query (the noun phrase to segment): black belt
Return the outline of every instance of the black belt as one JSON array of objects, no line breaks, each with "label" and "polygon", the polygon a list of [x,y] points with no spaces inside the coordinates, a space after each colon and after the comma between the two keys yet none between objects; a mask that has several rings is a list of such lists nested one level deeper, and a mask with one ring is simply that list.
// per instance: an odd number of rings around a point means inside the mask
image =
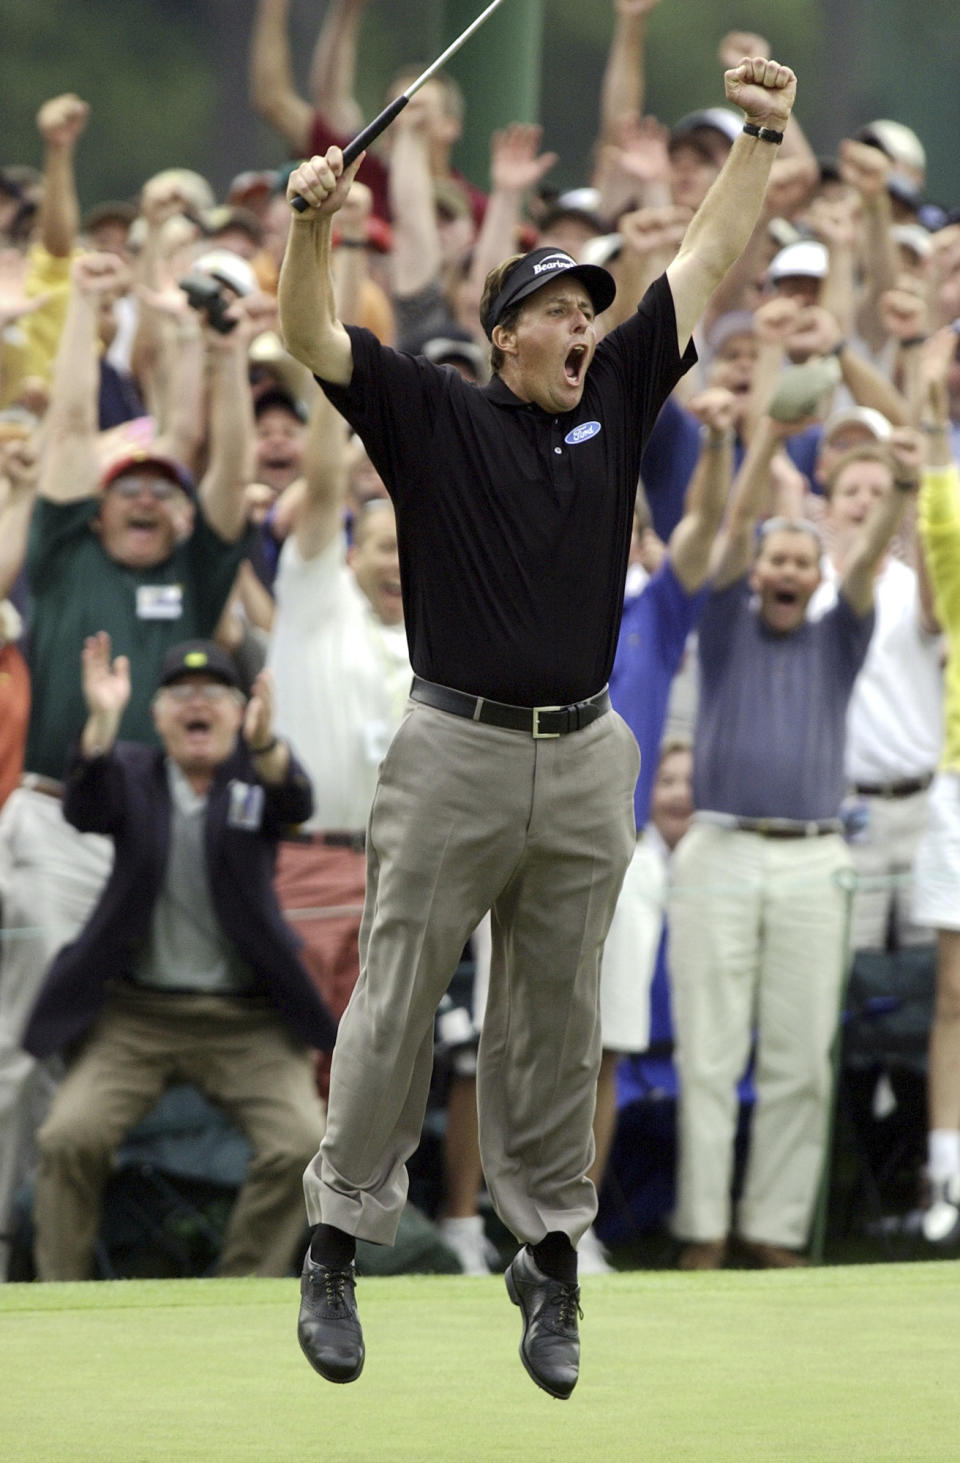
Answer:
[{"label": "black belt", "polygon": [[897,799],[907,797],[925,791],[932,783],[934,774],[931,772],[919,777],[877,784],[854,784],[855,793],[862,796],[870,796],[888,799]]},{"label": "black belt", "polygon": [[611,708],[607,687],[586,700],[565,706],[521,707],[479,697],[414,676],[411,694],[412,699],[449,713],[485,724],[527,733],[534,738],[554,738],[582,729],[606,713]]},{"label": "black belt", "polygon": [[297,830],[284,834],[284,841],[303,845],[347,848],[359,854],[365,851],[365,830],[346,830],[308,831]]},{"label": "black belt", "polygon": [[839,820],[831,820],[789,823],[769,819],[738,817],[735,821],[735,826],[738,830],[752,832],[768,838],[794,839],[838,833],[842,830]]}]

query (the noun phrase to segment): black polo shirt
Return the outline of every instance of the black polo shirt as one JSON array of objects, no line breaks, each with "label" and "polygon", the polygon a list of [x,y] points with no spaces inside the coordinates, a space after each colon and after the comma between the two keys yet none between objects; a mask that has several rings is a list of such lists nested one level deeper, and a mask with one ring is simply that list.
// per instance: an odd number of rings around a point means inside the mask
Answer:
[{"label": "black polo shirt", "polygon": [[480,389],[453,370],[382,347],[370,331],[349,327],[354,366],[348,387],[319,382],[331,401],[358,432],[396,507],[405,622],[413,668],[421,677],[489,698],[521,705],[564,704],[591,696],[608,681],[615,652],[642,449],[663,401],[697,356],[692,345],[679,358],[672,296],[665,275],[651,285],[634,316],[600,341],[577,409],[557,416],[519,400],[498,377]]}]

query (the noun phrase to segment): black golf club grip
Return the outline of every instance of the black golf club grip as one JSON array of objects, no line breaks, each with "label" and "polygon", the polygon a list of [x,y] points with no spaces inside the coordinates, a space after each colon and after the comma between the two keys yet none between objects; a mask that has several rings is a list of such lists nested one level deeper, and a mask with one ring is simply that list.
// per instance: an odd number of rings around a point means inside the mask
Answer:
[{"label": "black golf club grip", "polygon": [[[356,136],[347,145],[343,150],[344,168],[348,167],[392,122],[406,105],[410,98],[407,93],[401,93]],[[309,206],[306,200],[300,195],[295,195],[291,201],[292,207],[299,212],[305,212]]]}]

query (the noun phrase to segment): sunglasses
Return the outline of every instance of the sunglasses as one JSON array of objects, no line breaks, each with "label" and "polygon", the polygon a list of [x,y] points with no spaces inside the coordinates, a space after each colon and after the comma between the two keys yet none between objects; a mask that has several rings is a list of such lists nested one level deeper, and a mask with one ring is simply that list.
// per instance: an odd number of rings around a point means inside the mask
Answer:
[{"label": "sunglasses", "polygon": [[108,488],[122,498],[128,500],[133,500],[140,496],[142,492],[147,491],[158,501],[168,501],[181,490],[178,484],[167,478],[147,474],[139,475],[121,475],[108,484]]},{"label": "sunglasses", "polygon": [[236,698],[238,694],[234,688],[219,682],[178,682],[162,688],[164,694],[175,702],[184,704],[197,697],[210,704],[219,704],[231,697]]}]

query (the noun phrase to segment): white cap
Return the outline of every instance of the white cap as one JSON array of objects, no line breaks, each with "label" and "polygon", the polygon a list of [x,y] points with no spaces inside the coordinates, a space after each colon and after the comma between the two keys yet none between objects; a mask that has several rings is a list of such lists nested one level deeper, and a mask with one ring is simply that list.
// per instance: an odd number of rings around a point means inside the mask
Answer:
[{"label": "white cap", "polygon": [[693,131],[705,128],[719,132],[731,142],[741,133],[743,124],[743,115],[725,107],[717,106],[696,111],[684,116],[670,129],[670,137],[675,140]]},{"label": "white cap", "polygon": [[623,238],[619,231],[587,239],[580,248],[578,256],[581,263],[605,266],[612,260],[618,256],[621,251],[623,243]]},{"label": "white cap", "polygon": [[590,186],[582,186],[567,190],[558,195],[551,205],[551,209],[564,210],[573,210],[581,212],[593,213],[597,211],[601,203],[601,195],[597,188]]},{"label": "white cap", "polygon": [[885,416],[877,410],[869,407],[854,406],[835,411],[824,421],[822,429],[822,441],[827,442],[839,431],[848,426],[858,425],[864,427],[879,442],[885,442],[890,438],[892,430],[891,424]]},{"label": "white cap", "polygon": [[923,174],[926,167],[926,156],[924,148],[915,132],[905,124],[889,119],[879,119],[865,125],[857,135],[859,140],[875,142],[891,160]]},{"label": "white cap", "polygon": [[773,282],[792,277],[809,277],[823,279],[828,273],[828,252],[823,244],[814,240],[802,240],[788,245],[776,254],[768,269],[768,278]]},{"label": "white cap", "polygon": [[891,230],[891,236],[896,243],[910,249],[922,259],[928,259],[932,253],[931,234],[922,225],[915,223],[895,225]]},{"label": "white cap", "polygon": [[250,264],[239,255],[228,249],[217,249],[204,254],[195,261],[193,267],[196,271],[208,275],[233,289],[238,295],[243,296],[256,292],[258,288],[257,278]]}]

